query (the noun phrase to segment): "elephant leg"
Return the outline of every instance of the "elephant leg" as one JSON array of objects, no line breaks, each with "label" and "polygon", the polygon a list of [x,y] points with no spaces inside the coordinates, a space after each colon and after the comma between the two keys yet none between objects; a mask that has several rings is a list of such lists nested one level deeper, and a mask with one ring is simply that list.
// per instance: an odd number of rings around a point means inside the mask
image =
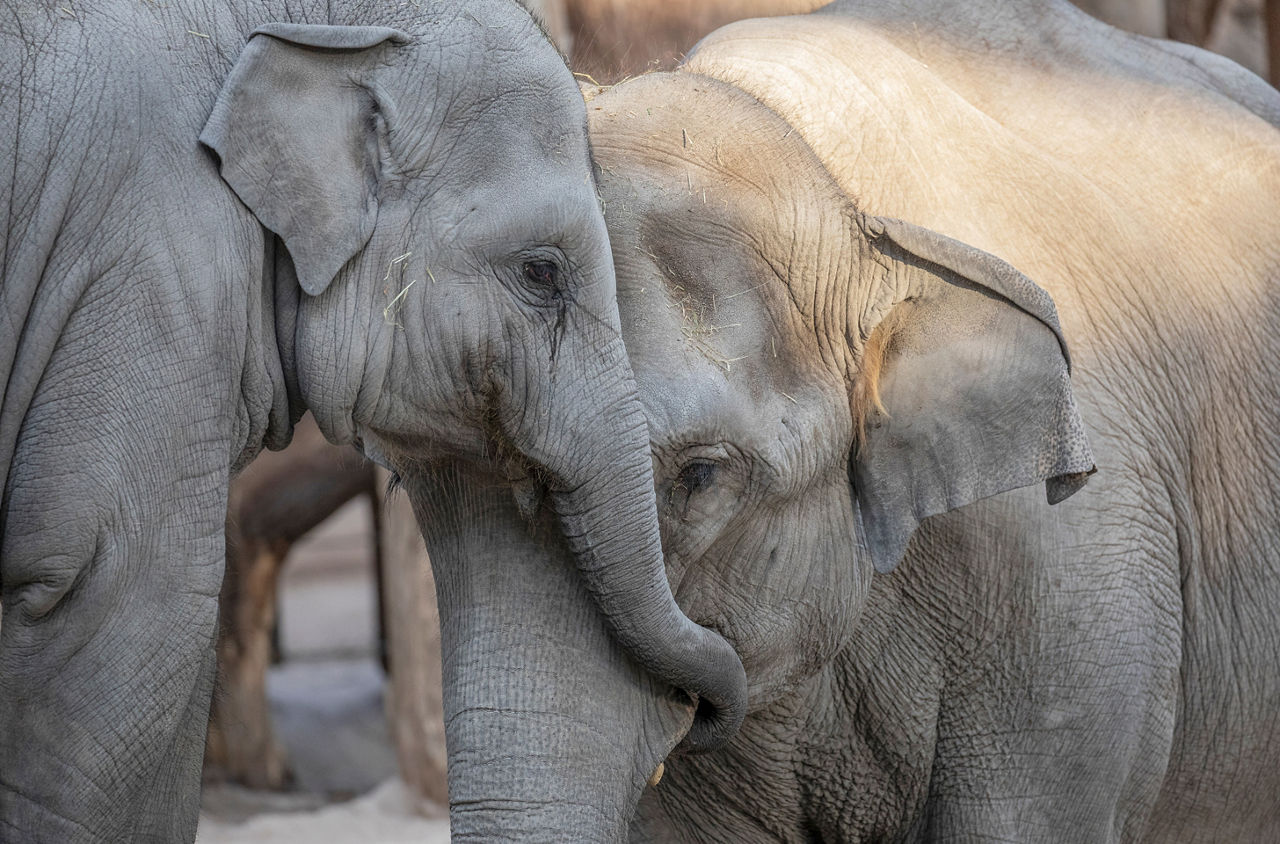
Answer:
[{"label": "elephant leg", "polygon": [[[222,623],[218,644],[218,690],[211,715],[205,761],[206,771],[256,789],[282,789],[292,781],[285,752],[273,735],[265,678],[272,658],[272,632],[275,626],[279,575],[290,545],[282,542],[270,543],[247,542],[227,551],[228,565],[221,598]],[[236,533],[229,528],[229,545]]]},{"label": "elephant leg", "polygon": [[[132,483],[130,461],[86,465],[74,438],[33,438],[19,445],[8,503],[1,572],[5,617],[0,642],[0,840],[7,842],[191,841],[199,811],[201,757],[213,683],[218,588],[222,570],[221,488],[226,482],[226,449],[218,449],[223,468],[199,470],[178,483]],[[153,478],[164,473],[152,465]]]},{"label": "elephant leg", "polygon": [[[919,535],[930,562],[909,576],[925,577],[953,559],[983,561],[972,577],[972,591],[955,605],[970,607],[941,625],[960,648],[949,653],[930,780],[924,840],[1063,840],[1100,842],[1134,841],[1149,822],[1165,776],[1177,714],[1182,636],[1176,546],[1155,534],[1139,549],[1126,544],[1123,529],[1099,524],[1086,508],[1063,508],[1052,515],[1062,526],[1033,525],[1033,515],[1043,500],[1038,490],[1026,489],[983,501],[922,526]],[[1150,500],[1128,510],[1116,510],[1115,525],[1143,514],[1167,512],[1163,503]],[[1098,548],[1125,548],[1126,566],[1120,566]],[[1091,541],[1063,544],[1064,526]],[[1109,475],[1096,481],[1100,491],[1126,482]],[[995,572],[1019,574],[994,588]],[[907,664],[910,651],[905,649],[898,663],[889,656],[883,664]],[[1109,500],[1126,500],[1118,489]]]},{"label": "elephant leg", "polygon": [[28,373],[9,382],[36,384],[18,403],[6,396],[5,415],[20,417],[0,519],[0,593],[5,619],[0,634],[0,842],[180,842],[193,840],[199,813],[201,761],[215,672],[214,648],[224,553],[224,528],[229,468],[251,432],[227,398],[241,395],[242,371],[227,346],[245,342],[219,329],[231,304],[203,279],[186,277],[183,296],[163,294],[178,272],[165,264],[121,262],[119,275],[98,279],[66,316],[29,322],[54,332],[56,343],[31,343],[23,350]]}]

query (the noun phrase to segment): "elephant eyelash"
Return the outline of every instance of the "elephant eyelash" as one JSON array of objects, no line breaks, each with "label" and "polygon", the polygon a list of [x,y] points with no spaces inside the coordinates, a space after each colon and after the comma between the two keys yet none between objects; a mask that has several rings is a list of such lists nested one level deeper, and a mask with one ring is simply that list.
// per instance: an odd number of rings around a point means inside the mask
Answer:
[{"label": "elephant eyelash", "polygon": [[691,494],[709,485],[714,478],[716,470],[715,464],[707,461],[693,461],[682,468],[677,478],[677,484],[684,490]]},{"label": "elephant eyelash", "polygon": [[545,244],[531,248],[501,273],[501,277],[514,286],[515,295],[526,304],[547,312],[553,312],[554,318],[548,327],[551,362],[555,362],[565,332],[569,308],[575,304],[573,293],[570,283],[571,273],[564,256],[556,246]]},{"label": "elephant eyelash", "polygon": [[398,472],[392,471],[387,480],[384,497],[389,498],[397,491],[403,488],[402,479]]}]

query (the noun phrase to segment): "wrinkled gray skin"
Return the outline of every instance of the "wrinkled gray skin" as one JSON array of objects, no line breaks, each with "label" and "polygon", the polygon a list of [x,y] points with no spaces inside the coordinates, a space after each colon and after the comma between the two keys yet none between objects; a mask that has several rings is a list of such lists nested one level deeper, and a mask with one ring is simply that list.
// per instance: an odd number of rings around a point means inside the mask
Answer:
[{"label": "wrinkled gray skin", "polygon": [[[679,615],[663,577],[646,429],[619,336],[610,255],[588,159],[582,99],[569,72],[523,8],[496,0],[461,3],[188,3],[9,4],[0,15],[0,207],[7,213],[0,292],[0,488],[0,840],[10,841],[179,841],[193,838],[199,803],[200,761],[214,675],[214,643],[228,477],[265,445],[280,448],[305,408],[334,443],[355,442],[411,480],[426,458],[479,459],[547,494],[602,633],[662,644],[636,654],[652,674],[711,703],[690,742],[713,743],[742,717],[742,668],[723,640]],[[687,701],[670,738],[678,741],[692,719]]]},{"label": "wrinkled gray skin", "polygon": [[[1279,827],[1280,655],[1277,469],[1280,465],[1277,276],[1280,215],[1280,99],[1241,69],[1197,51],[1120,34],[1048,0],[855,0],[812,16],[740,23],[709,36],[681,73],[641,76],[587,102],[617,274],[623,333],[648,417],[668,573],[681,608],[734,642],[749,675],[749,716],[728,747],[700,757],[674,753],[658,786],[596,811],[631,818],[632,841],[1271,841]],[[634,771],[662,747],[661,723],[634,715],[669,699],[608,650],[590,657],[590,633],[576,647],[532,622],[503,639],[555,679],[523,685],[527,699],[512,722],[548,722],[605,736],[586,776],[619,770],[618,797],[635,795]],[[441,587],[441,605],[511,601],[532,620],[571,598],[493,596],[478,561],[493,552],[477,537],[444,531],[475,552],[467,581]],[[511,731],[507,785],[557,775]],[[1099,472],[1069,499],[1048,504],[1075,486],[1091,459],[1074,433],[1083,420]],[[592,705],[605,693],[620,701],[613,721]],[[1059,318],[1070,347],[1070,381],[1055,327]],[[988,252],[1002,256],[1044,285],[1040,291]],[[522,555],[504,544],[489,571]],[[471,752],[456,734],[449,748],[455,763]],[[877,368],[882,411],[866,388]]]},{"label": "wrinkled gray skin", "polygon": [[453,464],[405,481],[430,554],[440,608],[444,714],[453,841],[616,841],[625,838],[631,811],[651,774],[691,727],[695,713],[687,697],[642,668],[608,631],[545,508],[528,525],[512,502],[509,485],[471,465]]}]

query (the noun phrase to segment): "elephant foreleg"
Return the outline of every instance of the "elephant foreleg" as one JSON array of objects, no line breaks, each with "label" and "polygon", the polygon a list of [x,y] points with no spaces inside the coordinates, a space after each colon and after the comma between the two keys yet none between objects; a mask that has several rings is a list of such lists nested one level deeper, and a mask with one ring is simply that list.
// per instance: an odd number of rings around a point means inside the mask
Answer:
[{"label": "elephant foreleg", "polygon": [[218,645],[218,686],[213,702],[205,762],[206,770],[255,789],[279,789],[288,785],[291,778],[284,751],[273,735],[265,681],[272,654],[272,631],[275,623],[278,576],[289,544],[250,542],[228,551],[228,567],[221,601],[223,617]]},{"label": "elephant foreleg", "polygon": [[[214,645],[222,561],[221,515],[227,470],[225,445],[202,448],[198,441],[164,442],[155,430],[124,437],[99,417],[89,416],[84,427],[98,426],[97,438],[81,430],[58,437],[34,436],[20,444],[14,464],[0,566],[5,615],[0,637],[0,842],[25,842],[190,841],[194,836],[199,807],[201,757],[214,678]],[[163,466],[145,464],[141,452],[196,454],[186,477],[165,481]],[[50,418],[34,412],[25,430],[38,435]],[[84,454],[97,454],[97,462],[87,467]]]}]

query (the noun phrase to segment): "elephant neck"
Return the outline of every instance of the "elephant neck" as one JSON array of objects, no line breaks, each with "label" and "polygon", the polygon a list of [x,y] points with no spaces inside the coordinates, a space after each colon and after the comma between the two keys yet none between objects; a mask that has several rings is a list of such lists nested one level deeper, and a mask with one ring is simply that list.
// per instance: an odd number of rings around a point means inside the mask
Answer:
[{"label": "elephant neck", "polygon": [[247,279],[237,296],[245,311],[235,310],[235,319],[242,319],[246,332],[239,386],[239,401],[236,413],[238,436],[233,445],[231,471],[235,473],[246,466],[264,447],[273,450],[284,448],[292,438],[293,426],[305,410],[298,391],[293,339],[298,297],[289,287],[287,276],[292,274],[291,266],[285,274],[280,267],[281,257],[286,264],[289,260],[273,234],[263,230],[262,269],[256,278]]}]

